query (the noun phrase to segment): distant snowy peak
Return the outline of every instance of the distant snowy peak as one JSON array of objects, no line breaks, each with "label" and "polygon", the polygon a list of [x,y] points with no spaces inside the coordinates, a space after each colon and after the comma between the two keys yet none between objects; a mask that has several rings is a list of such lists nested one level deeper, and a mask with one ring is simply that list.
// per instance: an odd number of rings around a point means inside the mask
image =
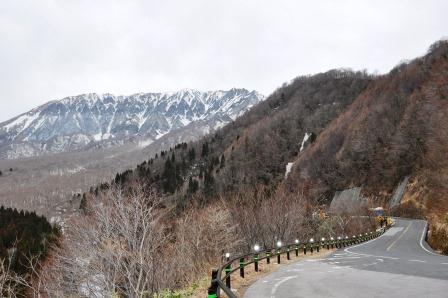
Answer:
[{"label": "distant snowy peak", "polygon": [[67,97],[61,100],[48,103],[10,120],[0,124],[0,158],[15,158],[32,156],[46,153],[63,152],[82,149],[99,142],[117,143],[122,144],[128,140],[136,137],[145,139],[144,143],[150,142],[176,129],[184,127],[195,121],[216,121],[218,118],[220,123],[225,123],[235,119],[265,98],[258,92],[235,88],[227,91],[212,91],[204,92],[188,89],[184,89],[177,92],[157,93],[139,93],[127,96],[117,96],[110,94],[99,94],[93,93]]}]

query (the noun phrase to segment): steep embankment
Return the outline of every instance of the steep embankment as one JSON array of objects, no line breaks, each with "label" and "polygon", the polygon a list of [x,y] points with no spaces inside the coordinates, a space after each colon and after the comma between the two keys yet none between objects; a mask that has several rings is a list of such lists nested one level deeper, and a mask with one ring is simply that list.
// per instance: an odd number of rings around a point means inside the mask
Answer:
[{"label": "steep embankment", "polygon": [[350,106],[317,137],[316,142],[301,154],[296,162],[287,184],[293,189],[302,189],[306,180],[311,187],[307,189],[310,196],[330,199],[334,191],[353,186],[363,186],[364,195],[381,202],[388,202],[395,186],[406,176],[410,175],[411,179],[397,213],[410,216],[425,214],[435,223],[435,217],[440,217],[448,211],[448,186],[448,162],[445,155],[448,144],[448,41],[435,43],[426,55],[410,62],[399,65],[388,74],[378,78],[369,85]]}]

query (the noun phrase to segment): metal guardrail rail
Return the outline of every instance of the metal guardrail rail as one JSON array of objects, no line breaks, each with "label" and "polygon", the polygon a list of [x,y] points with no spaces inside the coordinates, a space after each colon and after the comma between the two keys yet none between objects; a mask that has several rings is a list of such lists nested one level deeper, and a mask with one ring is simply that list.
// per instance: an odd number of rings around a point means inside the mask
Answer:
[{"label": "metal guardrail rail", "polygon": [[272,248],[261,250],[231,258],[227,254],[226,261],[219,269],[212,269],[211,283],[208,292],[207,298],[220,298],[221,290],[230,298],[238,298],[231,289],[231,275],[238,270],[240,275],[244,279],[245,269],[248,265],[254,264],[255,271],[258,272],[258,265],[260,261],[265,260],[267,264],[270,264],[272,258],[276,258],[279,265],[281,262],[281,256],[286,254],[287,261],[291,259],[291,253],[295,253],[296,258],[303,250],[303,254],[319,252],[321,248],[342,248],[361,243],[378,237],[384,233],[387,227],[383,227],[378,230],[350,237],[347,236],[327,239],[322,238],[320,241],[313,241],[313,239],[309,242],[301,243],[297,240],[293,243],[282,245],[279,241],[276,248]]}]

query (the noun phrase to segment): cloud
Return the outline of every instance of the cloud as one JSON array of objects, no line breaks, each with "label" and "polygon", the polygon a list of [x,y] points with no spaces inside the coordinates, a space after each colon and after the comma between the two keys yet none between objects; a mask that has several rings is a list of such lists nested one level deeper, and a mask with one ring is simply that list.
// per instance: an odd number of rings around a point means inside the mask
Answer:
[{"label": "cloud", "polygon": [[447,1],[330,1],[292,1],[229,0],[101,1],[3,0],[0,12],[0,122],[48,101],[87,92],[108,92],[116,94],[156,91],[172,91],[187,87],[203,90],[224,89],[239,87],[256,89],[267,95],[284,82],[300,74],[314,73],[340,67],[386,72],[401,60],[424,54],[431,43],[447,34],[448,23],[445,13],[448,9]]}]

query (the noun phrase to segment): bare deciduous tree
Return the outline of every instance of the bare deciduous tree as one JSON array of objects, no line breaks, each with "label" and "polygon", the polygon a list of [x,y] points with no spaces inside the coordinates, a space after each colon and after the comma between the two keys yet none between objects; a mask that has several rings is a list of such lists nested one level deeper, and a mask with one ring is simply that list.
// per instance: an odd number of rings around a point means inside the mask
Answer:
[{"label": "bare deciduous tree", "polygon": [[163,273],[164,267],[161,250],[168,240],[164,232],[165,227],[162,221],[163,212],[159,207],[159,198],[154,194],[146,195],[141,188],[136,188],[131,195],[124,195],[121,191],[116,189],[108,191],[89,206],[87,214],[72,219],[61,246],[55,251],[48,267],[42,277],[45,281],[43,291],[49,296],[65,296],[110,297],[116,295],[131,297],[149,297],[161,286],[160,281],[164,278]]},{"label": "bare deciduous tree", "polygon": [[11,261],[11,257],[8,259],[0,259],[0,295],[3,297],[10,297],[12,298],[19,297],[20,289],[29,289],[30,285],[25,277],[18,274],[13,271],[10,267]]}]

